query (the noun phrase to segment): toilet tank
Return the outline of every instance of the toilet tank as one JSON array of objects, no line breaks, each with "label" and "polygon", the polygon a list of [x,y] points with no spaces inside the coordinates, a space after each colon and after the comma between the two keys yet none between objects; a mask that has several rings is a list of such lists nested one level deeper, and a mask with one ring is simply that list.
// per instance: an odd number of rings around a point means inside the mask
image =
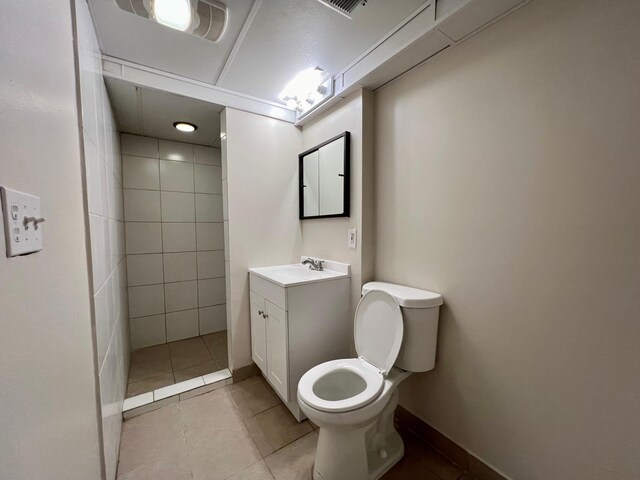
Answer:
[{"label": "toilet tank", "polygon": [[442,296],[437,293],[405,286],[384,282],[369,282],[362,287],[362,294],[375,290],[382,291],[394,297],[400,306],[403,317],[403,338],[400,351],[394,365],[404,370],[412,372],[425,372],[433,369],[435,365],[438,325],[439,309],[443,302]]}]

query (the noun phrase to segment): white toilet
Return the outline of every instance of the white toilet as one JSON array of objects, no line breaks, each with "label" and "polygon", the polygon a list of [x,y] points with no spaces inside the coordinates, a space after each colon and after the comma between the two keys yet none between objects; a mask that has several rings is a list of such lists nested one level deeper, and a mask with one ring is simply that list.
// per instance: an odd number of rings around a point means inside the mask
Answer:
[{"label": "white toilet", "polygon": [[310,420],[319,426],[319,436],[313,473],[313,480],[371,480],[379,478],[404,456],[404,446],[393,425],[393,414],[398,403],[397,386],[413,372],[425,372],[434,368],[436,349],[439,307],[443,303],[441,294],[383,282],[369,282],[362,287],[363,295],[356,310],[354,322],[354,338],[358,358],[329,361],[314,367],[303,375],[298,386],[298,399],[300,407]]}]

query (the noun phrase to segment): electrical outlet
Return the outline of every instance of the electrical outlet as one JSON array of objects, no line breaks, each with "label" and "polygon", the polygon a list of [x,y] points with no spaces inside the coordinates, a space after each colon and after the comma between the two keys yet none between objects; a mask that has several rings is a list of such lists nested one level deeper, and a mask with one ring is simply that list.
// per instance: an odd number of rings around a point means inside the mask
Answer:
[{"label": "electrical outlet", "polygon": [[348,248],[350,248],[355,249],[357,244],[357,230],[355,229],[349,229],[348,232]]}]

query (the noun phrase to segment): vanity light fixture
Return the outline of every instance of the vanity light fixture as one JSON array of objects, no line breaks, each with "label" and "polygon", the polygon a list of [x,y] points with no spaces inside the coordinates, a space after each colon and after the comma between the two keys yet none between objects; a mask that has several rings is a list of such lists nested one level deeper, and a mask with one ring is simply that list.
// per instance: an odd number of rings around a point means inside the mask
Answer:
[{"label": "vanity light fixture", "polygon": [[194,124],[187,122],[180,121],[178,122],[174,122],[173,125],[176,129],[182,132],[189,133],[193,132],[197,130],[197,126]]},{"label": "vanity light fixture", "polygon": [[192,8],[189,0],[152,0],[152,6],[153,16],[158,23],[177,30],[184,31],[188,29],[192,20]]},{"label": "vanity light fixture", "polygon": [[318,67],[313,67],[304,70],[296,75],[286,86],[281,93],[280,97],[286,104],[288,108],[297,112],[298,117],[304,114],[321,103],[332,95],[332,81],[331,76]]}]

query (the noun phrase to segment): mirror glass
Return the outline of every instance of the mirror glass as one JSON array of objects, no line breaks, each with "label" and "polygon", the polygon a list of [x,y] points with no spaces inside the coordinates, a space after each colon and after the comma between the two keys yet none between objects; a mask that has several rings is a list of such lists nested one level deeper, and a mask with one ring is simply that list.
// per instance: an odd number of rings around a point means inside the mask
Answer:
[{"label": "mirror glass", "polygon": [[300,219],[349,216],[349,131],[344,133],[325,142],[299,155],[300,181]]}]

